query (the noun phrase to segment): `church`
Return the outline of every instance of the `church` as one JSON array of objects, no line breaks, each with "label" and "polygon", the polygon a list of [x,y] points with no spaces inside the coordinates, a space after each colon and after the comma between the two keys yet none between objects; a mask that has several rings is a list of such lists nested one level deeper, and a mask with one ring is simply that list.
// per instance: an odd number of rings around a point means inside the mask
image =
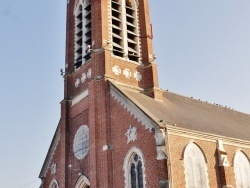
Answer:
[{"label": "church", "polygon": [[239,112],[229,108],[183,96],[159,88],[157,68],[152,43],[152,30],[150,21],[148,0],[67,0],[66,47],[65,69],[60,71],[64,78],[64,97],[61,102],[61,117],[39,175],[42,182],[40,188],[168,188],[250,188],[250,115]]}]

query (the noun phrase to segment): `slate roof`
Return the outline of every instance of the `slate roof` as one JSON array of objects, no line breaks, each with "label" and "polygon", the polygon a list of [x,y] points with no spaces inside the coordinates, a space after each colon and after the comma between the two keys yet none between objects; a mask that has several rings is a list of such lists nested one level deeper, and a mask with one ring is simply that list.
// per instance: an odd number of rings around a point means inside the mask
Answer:
[{"label": "slate roof", "polygon": [[128,89],[122,87],[118,87],[118,89],[137,105],[137,106],[153,119],[158,122],[162,121],[168,125],[175,125],[175,126],[187,129],[204,132],[219,135],[243,140],[250,141],[250,115],[243,113],[227,108],[204,102],[170,92],[166,91],[163,91],[163,101],[156,100],[138,92]]}]

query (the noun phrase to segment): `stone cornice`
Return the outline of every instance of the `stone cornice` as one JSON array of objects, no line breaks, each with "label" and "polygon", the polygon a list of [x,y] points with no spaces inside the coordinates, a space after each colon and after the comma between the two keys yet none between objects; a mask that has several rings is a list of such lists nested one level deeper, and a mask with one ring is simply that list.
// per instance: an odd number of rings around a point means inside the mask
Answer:
[{"label": "stone cornice", "polygon": [[231,145],[244,148],[250,148],[250,141],[243,140],[234,138],[217,135],[215,134],[207,133],[199,131],[191,130],[178,127],[170,125],[166,125],[166,127],[168,130],[168,134],[170,134],[184,137],[201,140],[205,140],[211,142],[215,142],[218,140],[223,140],[223,143],[226,145]]}]

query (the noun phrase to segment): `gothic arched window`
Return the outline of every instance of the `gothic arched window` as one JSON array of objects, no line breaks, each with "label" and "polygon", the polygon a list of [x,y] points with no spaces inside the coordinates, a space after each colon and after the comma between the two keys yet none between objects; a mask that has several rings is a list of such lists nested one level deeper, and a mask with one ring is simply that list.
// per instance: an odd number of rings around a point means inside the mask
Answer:
[{"label": "gothic arched window", "polygon": [[89,180],[86,176],[82,175],[81,175],[77,181],[77,182],[74,187],[75,188],[90,188],[90,181]]},{"label": "gothic arched window", "polygon": [[138,10],[138,6],[136,1],[134,0],[111,0],[112,32],[112,39],[113,53],[115,56],[119,56],[132,61],[139,61],[140,54],[139,53],[139,43]]},{"label": "gothic arched window", "polygon": [[184,156],[184,163],[185,171],[186,187],[189,188],[207,188],[208,186],[207,168],[206,165],[205,158],[202,151],[200,149],[196,144],[192,143],[189,143],[185,149]]},{"label": "gothic arched window", "polygon": [[126,186],[124,187],[129,188],[144,188],[145,186],[145,173],[143,156],[141,151],[137,148],[132,148],[127,154],[124,163],[125,176]]},{"label": "gothic arched window", "polygon": [[245,154],[241,151],[237,151],[239,152],[236,152],[234,160],[234,169],[235,173],[236,181],[237,188],[250,188],[250,164],[249,160]]},{"label": "gothic arched window", "polygon": [[53,180],[52,181],[50,184],[49,188],[59,188],[59,184],[58,183],[55,179]]},{"label": "gothic arched window", "polygon": [[90,49],[92,44],[91,33],[91,5],[90,0],[80,0],[76,7],[74,12],[75,16],[75,45],[74,49],[75,55],[75,62],[74,64],[77,70],[80,66],[89,59],[90,59]]}]

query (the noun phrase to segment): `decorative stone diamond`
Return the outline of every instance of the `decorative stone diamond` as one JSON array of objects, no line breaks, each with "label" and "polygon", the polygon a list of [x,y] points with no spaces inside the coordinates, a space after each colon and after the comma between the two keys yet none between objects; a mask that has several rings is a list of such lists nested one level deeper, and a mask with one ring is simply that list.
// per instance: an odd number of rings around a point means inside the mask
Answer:
[{"label": "decorative stone diamond", "polygon": [[112,67],[112,71],[113,71],[115,75],[120,75],[121,73],[121,68],[120,70],[119,66],[116,65]]},{"label": "decorative stone diamond", "polygon": [[92,74],[92,71],[90,67],[87,72],[87,78],[90,79]]},{"label": "decorative stone diamond", "polygon": [[142,77],[143,76],[139,73],[141,72],[135,71],[134,73],[134,77],[137,81],[141,81]]},{"label": "decorative stone diamond", "polygon": [[80,79],[78,77],[75,82],[75,87],[78,87],[80,83]]},{"label": "decorative stone diamond", "polygon": [[123,71],[123,75],[127,78],[129,78],[133,75],[132,74],[129,69],[125,68]]},{"label": "decorative stone diamond", "polygon": [[87,77],[86,74],[87,73],[83,73],[81,77],[81,82],[84,83],[85,82]]}]

